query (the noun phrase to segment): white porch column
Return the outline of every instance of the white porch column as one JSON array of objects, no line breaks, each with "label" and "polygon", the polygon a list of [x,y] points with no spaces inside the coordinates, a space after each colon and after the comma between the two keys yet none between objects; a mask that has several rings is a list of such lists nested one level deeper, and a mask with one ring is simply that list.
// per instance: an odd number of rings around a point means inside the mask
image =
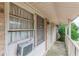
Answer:
[{"label": "white porch column", "polygon": [[36,47],[37,45],[37,18],[36,20],[37,15],[35,13],[34,16],[34,23],[35,35],[35,42],[34,43]]},{"label": "white porch column", "polygon": [[67,32],[68,26],[66,24],[65,29],[65,43],[67,44],[66,40],[67,38]]},{"label": "white porch column", "polygon": [[65,27],[65,36],[67,36],[67,24]]},{"label": "white porch column", "polygon": [[68,23],[69,31],[69,36],[71,39],[71,22],[69,18],[69,25]]},{"label": "white porch column", "polygon": [[68,51],[68,53],[67,51],[68,55],[71,55],[71,48],[70,50],[71,46],[71,43],[68,38],[68,37],[71,38],[71,21],[72,20],[68,19],[68,23],[65,28],[65,39],[66,47]]}]

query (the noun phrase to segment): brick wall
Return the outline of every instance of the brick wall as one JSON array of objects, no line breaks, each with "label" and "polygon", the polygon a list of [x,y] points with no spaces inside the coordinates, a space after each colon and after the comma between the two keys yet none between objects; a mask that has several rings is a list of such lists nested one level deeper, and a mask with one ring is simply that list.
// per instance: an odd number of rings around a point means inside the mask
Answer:
[{"label": "brick wall", "polygon": [[0,55],[3,55],[4,49],[4,42],[5,44],[4,38],[4,34],[5,28],[4,27],[5,23],[4,14],[4,3],[1,3],[0,1]]}]

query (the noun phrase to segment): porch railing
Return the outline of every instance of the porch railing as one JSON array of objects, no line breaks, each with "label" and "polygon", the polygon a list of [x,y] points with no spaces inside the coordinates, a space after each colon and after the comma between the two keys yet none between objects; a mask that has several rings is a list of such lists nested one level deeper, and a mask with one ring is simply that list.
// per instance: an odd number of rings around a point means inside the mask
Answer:
[{"label": "porch railing", "polygon": [[79,47],[76,42],[75,42],[68,36],[67,35],[65,41],[68,54],[68,56],[79,56]]}]

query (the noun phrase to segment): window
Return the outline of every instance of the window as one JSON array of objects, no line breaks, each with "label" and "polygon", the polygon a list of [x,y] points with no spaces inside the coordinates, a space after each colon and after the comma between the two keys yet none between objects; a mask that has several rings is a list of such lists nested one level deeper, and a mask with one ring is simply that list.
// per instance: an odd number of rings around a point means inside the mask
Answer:
[{"label": "window", "polygon": [[44,19],[41,17],[37,15],[37,37],[38,45],[44,41]]},{"label": "window", "polygon": [[12,3],[10,3],[10,7],[9,18],[9,31],[8,29],[9,37],[9,43],[16,42],[18,40],[23,40],[28,39],[29,40],[33,38],[34,38],[34,25],[33,14],[29,12],[22,8],[21,8],[18,6]]}]

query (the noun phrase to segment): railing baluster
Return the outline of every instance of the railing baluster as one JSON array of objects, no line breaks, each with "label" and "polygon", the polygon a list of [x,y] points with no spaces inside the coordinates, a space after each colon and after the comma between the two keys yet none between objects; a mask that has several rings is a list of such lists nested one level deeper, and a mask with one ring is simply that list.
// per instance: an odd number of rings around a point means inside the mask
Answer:
[{"label": "railing baluster", "polygon": [[76,51],[77,51],[76,48],[75,46],[75,55],[75,57],[77,52]]}]

